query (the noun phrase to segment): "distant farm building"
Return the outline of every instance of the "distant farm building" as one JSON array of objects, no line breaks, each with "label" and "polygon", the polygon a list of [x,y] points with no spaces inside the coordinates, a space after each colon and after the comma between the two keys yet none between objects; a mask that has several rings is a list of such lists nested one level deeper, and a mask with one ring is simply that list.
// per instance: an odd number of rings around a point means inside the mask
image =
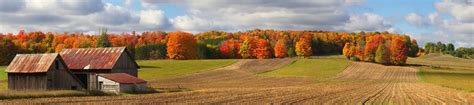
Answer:
[{"label": "distant farm building", "polygon": [[49,54],[17,54],[6,70],[8,74],[8,88],[12,90],[71,90],[75,90],[83,88],[79,79],[70,72],[67,67],[60,55],[56,53]]},{"label": "distant farm building", "polygon": [[125,47],[111,47],[109,48],[87,48],[65,49],[61,51],[60,54],[64,61],[72,72],[79,78],[81,82],[85,84],[85,88],[91,90],[95,90],[98,88],[97,79],[97,74],[110,73],[125,73],[135,77],[137,77],[139,67],[132,56]]},{"label": "distant farm building", "polygon": [[124,92],[135,92],[146,91],[147,89],[147,82],[143,80],[127,74],[125,73],[112,73],[108,74],[98,74],[98,89],[107,92],[111,92],[115,93]]}]

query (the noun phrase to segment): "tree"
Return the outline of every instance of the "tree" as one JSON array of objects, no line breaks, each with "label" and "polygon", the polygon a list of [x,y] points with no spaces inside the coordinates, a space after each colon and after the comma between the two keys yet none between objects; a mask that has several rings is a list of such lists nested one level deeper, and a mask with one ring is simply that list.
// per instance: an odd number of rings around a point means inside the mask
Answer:
[{"label": "tree", "polygon": [[0,39],[0,65],[6,65],[10,63],[13,59],[17,53],[17,48],[11,40],[6,40]]},{"label": "tree", "polygon": [[384,64],[388,64],[390,60],[389,57],[388,51],[386,50],[386,46],[384,44],[380,44],[377,49],[375,58],[375,62],[377,63]]},{"label": "tree", "polygon": [[353,44],[347,43],[346,43],[343,49],[343,55],[348,59],[349,59],[354,56],[356,52],[354,51],[356,50],[355,46],[351,45]]},{"label": "tree", "polygon": [[308,38],[301,37],[297,43],[296,41],[295,49],[296,55],[301,57],[305,57],[305,58],[310,56],[312,55],[311,42]]},{"label": "tree", "polygon": [[240,47],[239,53],[242,57],[243,58],[253,58],[254,56],[254,51],[253,47],[254,49],[253,39],[248,37],[246,38],[244,38],[243,41],[242,45]]},{"label": "tree", "polygon": [[197,59],[198,57],[198,52],[196,40],[195,40],[193,35],[189,33],[183,32],[172,32],[168,34],[167,50],[167,54],[168,58],[173,59],[181,60],[192,59]]},{"label": "tree", "polygon": [[240,55],[237,53],[239,53],[240,45],[238,40],[236,40],[231,39],[224,41],[219,47],[219,49],[220,53],[223,58],[239,58]]},{"label": "tree", "polygon": [[394,37],[396,38],[392,39],[390,50],[391,51],[390,55],[391,54],[390,60],[391,58],[391,63],[394,64],[398,65],[405,64],[407,58],[408,48],[402,39],[398,37]]},{"label": "tree", "polygon": [[256,45],[255,54],[255,56],[259,59],[264,59],[271,58],[272,53],[271,52],[271,47],[269,41],[265,39],[258,39],[258,41]]},{"label": "tree", "polygon": [[97,43],[96,47],[110,47],[112,46],[108,38],[107,31],[107,29],[101,29],[100,32],[100,37]]},{"label": "tree", "polygon": [[447,46],[447,50],[448,52],[452,52],[455,51],[455,48],[453,44],[451,43],[450,42]]},{"label": "tree", "polygon": [[409,56],[412,57],[416,57],[418,52],[419,52],[419,48],[416,40],[414,38],[411,43],[411,45],[409,51]]},{"label": "tree", "polygon": [[277,41],[274,48],[275,57],[280,58],[282,58],[287,57],[287,53],[288,55],[286,45],[286,41],[285,39],[281,39]]}]

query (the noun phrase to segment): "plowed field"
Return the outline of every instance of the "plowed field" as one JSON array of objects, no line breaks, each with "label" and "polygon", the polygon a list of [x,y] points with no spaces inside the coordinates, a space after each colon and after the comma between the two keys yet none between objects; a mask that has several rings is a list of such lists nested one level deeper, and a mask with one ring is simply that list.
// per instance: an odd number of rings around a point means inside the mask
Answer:
[{"label": "plowed field", "polygon": [[101,96],[79,97],[51,98],[24,99],[4,100],[0,101],[1,104],[16,103],[49,103],[66,104],[70,103],[77,104],[102,104],[106,103],[113,104],[120,104],[161,103],[234,103],[238,104],[247,103],[302,103],[325,104],[341,104],[345,103],[354,104],[452,104],[474,104],[474,94],[460,91],[435,85],[419,82],[416,73],[416,69],[408,67],[390,66],[385,66],[376,64],[357,62],[353,63],[337,76],[326,82],[316,82],[312,80],[304,78],[288,77],[268,77],[256,76],[256,73],[270,71],[291,63],[293,59],[268,59],[266,60],[241,60],[229,66],[205,72],[184,76],[159,80],[155,81],[150,81],[154,88],[174,88],[178,87],[191,89],[191,91],[168,93],[162,93],[146,94],[123,96]]}]

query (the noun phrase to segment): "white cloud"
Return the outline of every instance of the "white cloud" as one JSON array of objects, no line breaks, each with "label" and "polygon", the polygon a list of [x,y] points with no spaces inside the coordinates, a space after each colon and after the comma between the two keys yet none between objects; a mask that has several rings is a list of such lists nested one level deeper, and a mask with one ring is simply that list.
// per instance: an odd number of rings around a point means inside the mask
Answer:
[{"label": "white cloud", "polygon": [[[437,11],[432,13],[427,16],[421,16],[417,14],[411,13],[407,15],[405,20],[409,23],[416,26],[420,26],[429,27],[433,28],[434,32],[414,33],[417,39],[423,42],[427,42],[429,41],[434,42],[441,41],[447,43],[452,43],[457,46],[468,47],[474,47],[474,8],[473,1],[449,0],[444,0],[433,4]],[[439,15],[447,15],[447,17],[442,17]]]},{"label": "white cloud", "polygon": [[98,23],[110,25],[120,25],[128,23],[132,21],[132,16],[130,12],[126,9],[122,7],[118,6],[115,6],[111,4],[107,3],[105,6],[105,10],[99,13],[95,14],[94,13],[94,18]]},{"label": "white cloud", "polygon": [[[361,4],[362,0],[290,0],[241,0],[239,1],[231,0],[162,0],[158,1],[142,0],[146,3],[152,4],[161,3],[172,3],[185,6],[188,10],[188,14],[184,16],[179,16],[173,19],[173,24],[176,29],[185,31],[198,32],[213,30],[236,31],[243,31],[256,28],[266,28],[290,30],[311,30],[350,31],[358,30],[369,31],[396,31],[390,24],[380,16],[374,17],[371,15],[351,16],[347,10],[351,7],[355,5]],[[360,25],[360,26],[355,25],[354,22],[363,22],[365,21],[371,22],[369,26]],[[373,21],[372,18],[381,19]],[[362,18],[366,20],[353,20],[356,19],[362,19]]]},{"label": "white cloud", "polygon": [[398,31],[396,29],[392,27],[391,23],[383,18],[383,17],[376,14],[368,13],[363,13],[365,14],[355,15],[351,16],[350,19],[350,23],[349,21],[346,25],[345,23],[344,29],[350,31],[377,31],[381,32],[382,31],[394,32]]}]

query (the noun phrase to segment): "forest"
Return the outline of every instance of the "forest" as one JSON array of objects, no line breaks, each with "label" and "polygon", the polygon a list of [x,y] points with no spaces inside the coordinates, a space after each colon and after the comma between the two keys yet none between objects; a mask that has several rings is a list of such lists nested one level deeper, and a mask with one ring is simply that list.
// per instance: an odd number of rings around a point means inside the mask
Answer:
[{"label": "forest", "polygon": [[184,32],[143,32],[139,34],[135,32],[118,34],[110,33],[105,29],[101,29],[97,35],[93,35],[75,32],[71,33],[35,32],[27,32],[22,30],[15,34],[10,33],[4,34],[0,34],[0,65],[7,65],[13,58],[15,54],[24,53],[54,53],[66,48],[85,48],[108,47],[116,47],[125,46],[131,53],[135,55],[135,59],[143,60],[154,59],[175,59],[179,60],[194,59],[261,59],[274,58],[297,57],[306,58],[316,55],[325,55],[342,54],[349,59],[359,61],[375,62],[385,64],[404,64],[408,56],[413,57],[420,55],[418,45],[415,39],[410,39],[410,36],[384,32],[360,32],[356,33],[321,31],[306,31],[259,29],[250,30],[245,32],[235,32],[211,31],[195,34]]}]

